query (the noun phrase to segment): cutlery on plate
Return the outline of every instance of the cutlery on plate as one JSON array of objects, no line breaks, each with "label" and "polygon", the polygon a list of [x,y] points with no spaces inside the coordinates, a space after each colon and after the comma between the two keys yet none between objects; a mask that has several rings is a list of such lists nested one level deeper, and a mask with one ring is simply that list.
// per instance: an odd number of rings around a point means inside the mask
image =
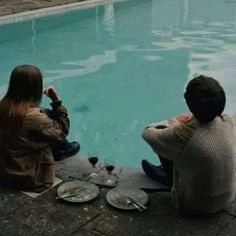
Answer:
[{"label": "cutlery on plate", "polygon": [[140,207],[145,210],[146,208],[147,210],[147,207],[141,203],[134,199],[130,197],[126,197],[130,199],[130,201],[134,202],[136,204]]},{"label": "cutlery on plate", "polygon": [[86,188],[82,187],[80,188],[78,188],[76,192],[68,192],[64,194],[60,195],[62,196],[57,196],[56,199],[62,199],[75,196],[80,195],[78,194]]},{"label": "cutlery on plate", "polygon": [[143,209],[133,201],[132,201],[127,197],[124,196],[124,199],[128,205],[133,205],[137,210],[142,211],[143,211]]},{"label": "cutlery on plate", "polygon": [[138,205],[133,199],[133,202],[131,198],[130,200],[130,198],[119,193],[118,193],[121,199],[123,199],[125,202],[126,203],[129,205],[133,205],[137,210],[142,211],[143,211],[143,208]]}]

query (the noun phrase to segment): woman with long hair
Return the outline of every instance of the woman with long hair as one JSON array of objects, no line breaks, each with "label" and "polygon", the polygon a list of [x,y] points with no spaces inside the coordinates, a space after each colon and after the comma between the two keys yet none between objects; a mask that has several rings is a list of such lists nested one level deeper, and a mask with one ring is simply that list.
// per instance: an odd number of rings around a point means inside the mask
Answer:
[{"label": "woman with long hair", "polygon": [[[19,65],[12,71],[8,89],[6,94],[0,102],[0,182],[9,186],[21,189],[30,189],[44,187],[48,187],[53,184],[55,175],[55,160],[70,156],[78,152],[80,147],[77,142],[69,142],[65,139],[69,131],[69,120],[67,111],[59,98],[55,89],[51,86],[47,88],[43,91],[43,80],[41,72],[37,67],[29,65]],[[41,102],[43,93],[51,99],[52,110],[39,108]]]}]

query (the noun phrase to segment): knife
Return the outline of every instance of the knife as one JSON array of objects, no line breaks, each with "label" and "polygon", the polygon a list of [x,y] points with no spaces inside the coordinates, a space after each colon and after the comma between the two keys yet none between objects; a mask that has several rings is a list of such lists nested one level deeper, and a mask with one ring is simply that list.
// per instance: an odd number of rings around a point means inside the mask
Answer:
[{"label": "knife", "polygon": [[128,198],[130,197],[124,197],[124,201],[125,200],[127,204],[132,205],[138,210],[141,211],[143,211],[143,208],[142,208],[137,204],[133,201]]},{"label": "knife", "polygon": [[143,203],[138,202],[134,199],[131,197],[127,197],[130,201],[134,203],[140,207],[145,210],[146,209],[148,208],[142,204]]}]

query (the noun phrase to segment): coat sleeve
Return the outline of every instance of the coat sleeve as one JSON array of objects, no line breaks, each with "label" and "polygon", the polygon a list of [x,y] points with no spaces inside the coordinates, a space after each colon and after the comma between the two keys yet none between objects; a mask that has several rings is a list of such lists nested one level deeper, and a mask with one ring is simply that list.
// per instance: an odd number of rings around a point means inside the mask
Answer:
[{"label": "coat sleeve", "polygon": [[168,159],[172,161],[175,161],[181,154],[183,150],[183,146],[178,141],[175,134],[174,130],[174,126],[170,126],[164,129],[159,129],[153,127],[153,126],[149,126],[143,131],[142,135],[143,139],[150,145],[154,152],[158,154],[160,156]]},{"label": "coat sleeve", "polygon": [[50,116],[43,109],[37,108],[32,108],[27,114],[24,123],[24,133],[21,137],[28,139],[32,147],[34,146],[40,148],[42,148],[56,141],[60,141],[64,139],[68,135],[69,129],[69,120],[67,111],[65,107],[61,105],[59,105],[52,108]]}]

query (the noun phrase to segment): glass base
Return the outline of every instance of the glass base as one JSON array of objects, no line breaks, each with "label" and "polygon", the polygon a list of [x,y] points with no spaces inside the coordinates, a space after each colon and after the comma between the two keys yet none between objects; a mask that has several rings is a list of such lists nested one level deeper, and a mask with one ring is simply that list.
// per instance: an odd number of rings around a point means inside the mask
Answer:
[{"label": "glass base", "polygon": [[89,175],[90,177],[94,177],[98,176],[98,174],[94,172]]},{"label": "glass base", "polygon": [[115,181],[110,179],[109,178],[106,182],[106,183],[111,184],[115,183]]},{"label": "glass base", "polygon": [[114,186],[115,182],[116,184],[117,179],[114,175],[110,175],[106,178],[105,183],[108,185]]}]

